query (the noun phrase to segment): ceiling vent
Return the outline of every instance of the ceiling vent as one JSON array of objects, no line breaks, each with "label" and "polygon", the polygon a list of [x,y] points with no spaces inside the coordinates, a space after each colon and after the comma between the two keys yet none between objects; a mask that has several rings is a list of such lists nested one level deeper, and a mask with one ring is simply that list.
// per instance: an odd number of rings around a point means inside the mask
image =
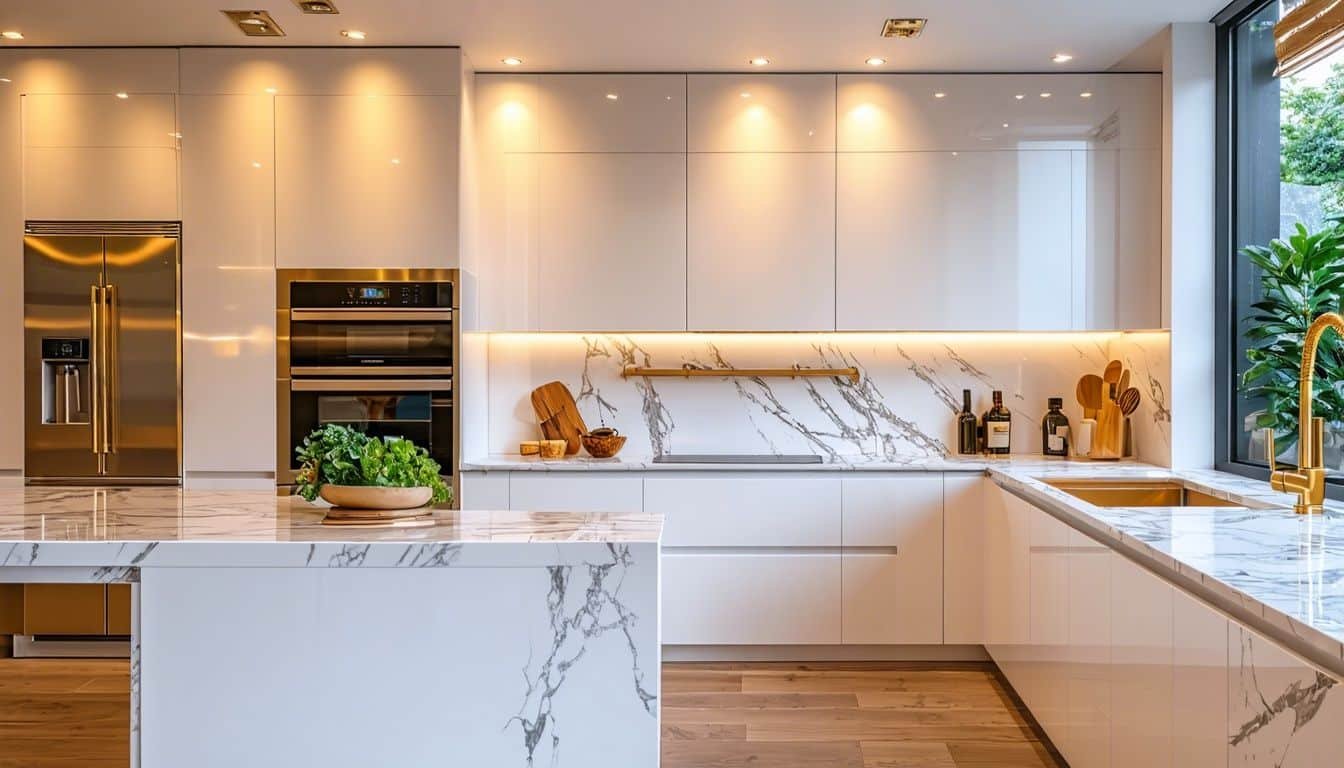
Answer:
[{"label": "ceiling vent", "polygon": [[921,35],[927,22],[925,18],[892,18],[885,21],[881,35],[888,38],[915,38]]},{"label": "ceiling vent", "polygon": [[264,10],[221,10],[246,36],[261,37],[279,37],[286,36],[284,32],[274,21],[268,12]]},{"label": "ceiling vent", "polygon": [[334,15],[340,13],[334,3],[329,0],[295,0],[296,4],[301,11],[306,14],[323,15]]}]

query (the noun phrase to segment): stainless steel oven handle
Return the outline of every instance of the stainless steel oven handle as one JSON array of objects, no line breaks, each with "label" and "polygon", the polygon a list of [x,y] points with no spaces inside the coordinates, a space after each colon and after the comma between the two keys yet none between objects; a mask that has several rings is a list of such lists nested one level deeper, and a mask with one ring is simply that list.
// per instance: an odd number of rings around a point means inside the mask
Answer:
[{"label": "stainless steel oven handle", "polygon": [[320,379],[318,380],[291,380],[291,391],[300,392],[347,392],[360,393],[452,391],[452,379]]},{"label": "stainless steel oven handle", "polygon": [[453,309],[405,310],[365,308],[351,308],[349,309],[290,309],[290,317],[291,321],[325,321],[348,322],[389,321],[401,322],[414,321],[447,322],[452,321]]},{"label": "stainless steel oven handle", "polygon": [[367,366],[290,366],[291,376],[433,376],[451,376],[454,369],[450,366],[391,366],[369,365]]}]

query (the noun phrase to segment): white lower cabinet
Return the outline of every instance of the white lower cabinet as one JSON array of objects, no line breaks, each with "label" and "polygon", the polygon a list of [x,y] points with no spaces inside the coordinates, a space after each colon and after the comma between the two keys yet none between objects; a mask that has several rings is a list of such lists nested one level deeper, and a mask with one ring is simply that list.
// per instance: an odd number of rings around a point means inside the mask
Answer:
[{"label": "white lower cabinet", "polygon": [[938,644],[943,643],[940,557],[916,551],[905,553],[892,554],[844,553],[842,560],[842,642],[849,644]]},{"label": "white lower cabinet", "polygon": [[1076,768],[1110,767],[1111,729],[1110,673],[1112,608],[1109,598],[1110,590],[1110,549],[1075,530],[1070,530],[1068,540],[1067,567],[1067,642],[1065,654],[1065,673],[1068,704],[1063,744],[1057,744],[1070,764]]},{"label": "white lower cabinet", "polygon": [[1297,659],[1254,631],[1229,620],[1228,629],[1229,670],[1227,740],[1230,750],[1228,766],[1274,766],[1278,768],[1316,768],[1339,765],[1344,748],[1344,686]]},{"label": "white lower cabinet", "polygon": [[1067,743],[1068,685],[1064,655],[1068,640],[1069,618],[1069,599],[1068,549],[1070,528],[1047,513],[1033,507],[1030,511],[1029,534],[1029,643],[1027,647],[1026,672],[1029,681],[1023,700],[1063,753]]},{"label": "white lower cabinet", "polygon": [[833,473],[775,473],[723,472],[708,474],[678,473],[652,473],[644,479],[644,511],[664,515],[663,547],[838,547],[841,543],[841,479]]},{"label": "white lower cabinet", "polygon": [[980,644],[985,643],[983,583],[985,575],[986,543],[986,498],[988,481],[979,473],[948,473],[943,476],[943,642],[950,644]]},{"label": "white lower cabinet", "polygon": [[1111,765],[1153,768],[1172,765],[1173,655],[1173,587],[1119,554],[1112,554],[1110,575],[1111,633]]},{"label": "white lower cabinet", "polygon": [[725,554],[687,554],[663,552],[662,639],[665,644],[717,645],[836,644],[841,642],[841,602],[842,559],[840,554],[791,554],[777,553]]},{"label": "white lower cabinet", "polygon": [[576,473],[512,472],[509,483],[509,508],[513,510],[575,512],[637,513],[643,511],[643,485],[641,476],[631,473]]},{"label": "white lower cabinet", "polygon": [[503,472],[490,472],[469,471],[460,473],[460,491],[459,508],[465,510],[510,510],[510,474]]},{"label": "white lower cabinet", "polygon": [[1176,589],[1174,596],[1173,627],[1173,767],[1178,768],[1225,768],[1228,764],[1228,709],[1215,704],[1228,692],[1228,639],[1229,619],[1181,591]]},{"label": "white lower cabinet", "polygon": [[1030,683],[1026,674],[1025,654],[1030,634],[1029,618],[1030,586],[1029,580],[1030,514],[1034,508],[996,485],[988,485],[985,494],[986,531],[985,536],[984,600],[986,648],[1018,694],[1025,700],[1029,695]]}]

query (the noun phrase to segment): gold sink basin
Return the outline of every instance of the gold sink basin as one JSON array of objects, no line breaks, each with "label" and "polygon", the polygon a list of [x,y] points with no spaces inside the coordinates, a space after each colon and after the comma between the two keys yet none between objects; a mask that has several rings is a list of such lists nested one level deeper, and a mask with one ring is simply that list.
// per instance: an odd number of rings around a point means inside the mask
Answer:
[{"label": "gold sink basin", "polygon": [[1105,507],[1219,507],[1246,508],[1243,505],[1186,487],[1178,481],[1108,480],[1052,479],[1041,478],[1042,482],[1096,506]]}]

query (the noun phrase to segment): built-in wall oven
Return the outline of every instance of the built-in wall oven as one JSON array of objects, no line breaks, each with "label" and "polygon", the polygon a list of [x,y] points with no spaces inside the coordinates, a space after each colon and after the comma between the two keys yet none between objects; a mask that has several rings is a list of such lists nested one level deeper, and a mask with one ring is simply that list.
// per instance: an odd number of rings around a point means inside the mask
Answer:
[{"label": "built-in wall oven", "polygon": [[457,334],[454,313],[459,307],[457,270],[384,269],[380,270],[279,270],[277,274],[277,478],[280,485],[292,485],[296,469],[295,450],[312,430],[331,423],[352,426],[373,435],[405,437],[426,448],[456,485],[456,430],[454,374]]}]

